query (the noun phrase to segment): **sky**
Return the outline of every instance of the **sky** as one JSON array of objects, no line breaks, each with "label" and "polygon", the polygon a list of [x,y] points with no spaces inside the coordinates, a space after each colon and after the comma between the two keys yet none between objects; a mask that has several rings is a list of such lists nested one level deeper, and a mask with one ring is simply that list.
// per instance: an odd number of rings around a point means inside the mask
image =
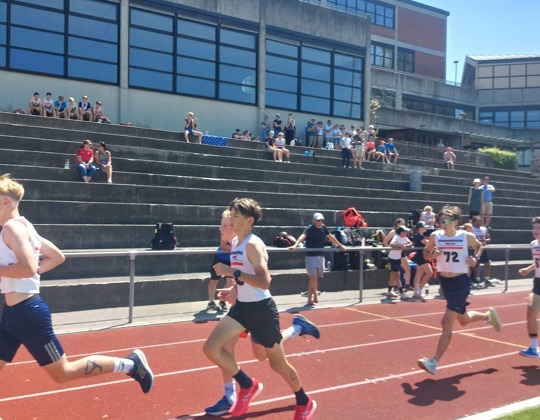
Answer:
[{"label": "sky", "polygon": [[457,80],[461,81],[462,66],[467,55],[480,55],[531,54],[540,55],[540,0],[415,0],[421,3],[441,9],[450,13],[447,19],[447,50],[446,79],[453,82],[455,78],[455,60],[459,61],[457,67]]}]

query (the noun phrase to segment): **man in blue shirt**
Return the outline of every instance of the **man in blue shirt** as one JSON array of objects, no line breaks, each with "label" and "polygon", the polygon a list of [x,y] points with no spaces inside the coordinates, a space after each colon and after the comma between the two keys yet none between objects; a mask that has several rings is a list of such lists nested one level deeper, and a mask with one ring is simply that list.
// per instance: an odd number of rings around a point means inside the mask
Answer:
[{"label": "man in blue shirt", "polygon": [[399,155],[395,146],[393,142],[393,138],[389,138],[386,144],[385,145],[386,151],[386,155],[389,163],[392,163],[392,158],[394,158],[393,164],[397,163],[399,156]]},{"label": "man in blue shirt", "polygon": [[64,96],[59,96],[58,100],[56,101],[54,106],[55,108],[56,117],[59,118],[66,118],[66,111],[67,105],[64,100]]}]

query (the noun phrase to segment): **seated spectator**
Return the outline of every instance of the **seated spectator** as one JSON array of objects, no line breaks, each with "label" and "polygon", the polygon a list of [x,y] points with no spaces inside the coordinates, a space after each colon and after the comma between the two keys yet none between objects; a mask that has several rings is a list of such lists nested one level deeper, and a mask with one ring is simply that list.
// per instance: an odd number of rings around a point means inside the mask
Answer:
[{"label": "seated spectator", "polygon": [[89,183],[93,175],[95,174],[96,168],[93,164],[94,157],[94,153],[92,149],[92,144],[90,140],[87,139],[83,141],[81,146],[77,152],[77,163],[76,167],[85,183]]},{"label": "seated spectator", "polygon": [[78,105],[78,111],[79,115],[78,119],[82,121],[89,121],[89,122],[93,121],[92,112],[92,107],[90,103],[88,101],[88,96],[84,95]]},{"label": "seated spectator", "polygon": [[202,132],[196,130],[197,126],[196,119],[193,112],[188,112],[187,117],[185,120],[184,135],[186,142],[189,143],[189,135],[193,135],[196,136],[196,143],[201,144],[202,142],[202,136],[203,136]]},{"label": "seated spectator", "polygon": [[43,103],[41,98],[39,92],[34,92],[33,97],[30,99],[29,104],[28,114],[31,115],[42,116],[43,114]]},{"label": "seated spectator", "polygon": [[78,107],[76,103],[75,102],[73,97],[69,97],[71,98],[68,98],[68,102],[66,107],[66,111],[67,117],[71,120],[78,120]]},{"label": "seated spectator", "polygon": [[366,161],[375,160],[376,149],[375,148],[375,143],[373,139],[368,139],[365,145],[365,159]]},{"label": "seated spectator", "polygon": [[112,183],[112,163],[111,154],[107,147],[105,142],[100,142],[98,145],[98,149],[95,154],[95,160],[98,171],[99,170],[106,174],[107,178],[107,183]]},{"label": "seated spectator", "polygon": [[425,235],[427,238],[436,228],[436,216],[433,210],[432,206],[428,205],[424,207],[423,212],[422,212],[420,217],[420,221],[424,222],[425,228],[426,228]]},{"label": "seated spectator", "polygon": [[59,96],[58,100],[55,103],[55,109],[56,117],[59,118],[67,118],[67,113],[66,108],[67,110],[67,105],[64,100],[64,96]]},{"label": "seated spectator", "polygon": [[102,106],[102,102],[98,100],[92,110],[93,116],[93,120],[94,122],[103,123],[111,123],[111,121],[104,115]]},{"label": "seated spectator", "polygon": [[238,127],[235,132],[232,134],[231,138],[236,139],[242,139],[242,133],[240,129]]},{"label": "seated spectator", "polygon": [[273,155],[274,161],[282,161],[282,153],[283,153],[282,149],[278,149],[275,144],[274,131],[269,131],[269,132],[265,142],[267,152],[272,154]]},{"label": "seated spectator", "polygon": [[392,159],[393,157],[394,159],[394,164],[396,164],[399,157],[399,155],[395,146],[393,142],[393,138],[389,138],[388,141],[385,146],[386,148],[386,153],[387,159],[389,163],[392,163]]},{"label": "seated spectator", "polygon": [[445,161],[447,169],[452,170],[454,170],[454,165],[456,160],[456,156],[453,152],[451,147],[447,147],[445,152],[444,153],[443,157]]},{"label": "seated spectator", "polygon": [[283,158],[285,158],[285,162],[289,163],[290,161],[290,151],[285,147],[286,145],[286,140],[285,140],[283,132],[280,132],[277,137],[275,141],[275,144],[277,148],[281,150]]},{"label": "seated spectator", "polygon": [[364,169],[362,165],[363,164],[364,156],[364,146],[362,138],[361,138],[358,134],[353,137],[353,167],[356,168],[360,169]]},{"label": "seated spectator", "polygon": [[252,134],[247,130],[245,130],[242,134],[241,138],[245,140],[253,141],[252,140]]},{"label": "seated spectator", "polygon": [[388,163],[388,159],[386,155],[386,148],[384,140],[381,140],[380,143],[375,152],[375,160],[377,161],[381,161],[384,163]]},{"label": "seated spectator", "polygon": [[51,92],[47,92],[46,97],[47,98],[43,100],[43,116],[48,117],[55,117],[55,104],[53,99],[52,98],[52,94]]}]

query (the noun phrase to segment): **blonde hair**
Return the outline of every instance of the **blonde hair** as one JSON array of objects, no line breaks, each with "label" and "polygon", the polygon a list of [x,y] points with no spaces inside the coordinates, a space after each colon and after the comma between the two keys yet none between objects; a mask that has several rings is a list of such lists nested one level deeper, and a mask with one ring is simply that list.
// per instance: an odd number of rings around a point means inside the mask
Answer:
[{"label": "blonde hair", "polygon": [[0,176],[0,195],[6,195],[11,199],[18,202],[23,199],[24,193],[24,187],[19,182],[15,181],[10,178],[10,174],[4,174]]},{"label": "blonde hair", "polygon": [[433,211],[433,208],[432,207],[428,205],[429,206],[425,206],[423,210],[425,212],[429,211]]},{"label": "blonde hair", "polygon": [[227,209],[223,211],[222,214],[221,218],[223,219],[225,218],[229,218],[231,217],[231,213],[229,209]]}]

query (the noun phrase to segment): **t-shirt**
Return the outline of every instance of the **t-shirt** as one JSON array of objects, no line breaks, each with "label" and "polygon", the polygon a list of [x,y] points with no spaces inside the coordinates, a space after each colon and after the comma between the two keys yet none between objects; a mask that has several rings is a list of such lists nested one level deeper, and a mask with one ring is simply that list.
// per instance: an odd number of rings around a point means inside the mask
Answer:
[{"label": "t-shirt", "polygon": [[[303,232],[306,236],[305,244],[306,248],[324,248],[326,238],[329,233],[328,229],[325,224],[320,227],[322,228],[318,228],[314,225],[310,225]],[[323,251],[310,251],[306,252],[306,256],[320,256],[325,255]]]},{"label": "t-shirt", "polygon": [[[399,245],[405,245],[411,242],[408,237],[402,237],[396,233],[394,237],[391,242],[391,243]],[[403,250],[401,249],[393,248],[393,249],[389,251],[388,258],[395,260],[400,260],[403,255]]]},{"label": "t-shirt", "polygon": [[478,213],[481,209],[481,205],[482,197],[483,190],[480,188],[476,189],[478,188],[471,187],[471,196],[469,205],[470,207],[470,211],[478,211]]},{"label": "t-shirt", "polygon": [[79,148],[77,152],[77,156],[81,156],[81,158],[84,163],[88,163],[90,160],[90,158],[94,156],[94,153],[92,149],[85,150],[83,147]]},{"label": "t-shirt", "polygon": [[488,185],[482,185],[481,188],[483,190],[484,196],[484,202],[491,202],[492,200],[492,192],[494,191],[494,187],[490,184],[486,184]]},{"label": "t-shirt", "polygon": [[540,278],[540,245],[537,240],[535,240],[531,242],[531,249],[533,261],[535,264],[535,277]]},{"label": "t-shirt", "polygon": [[455,236],[446,236],[443,230],[438,230],[431,234],[435,236],[435,246],[442,252],[437,258],[437,268],[439,272],[446,272],[458,274],[466,274],[469,272],[469,268],[466,263],[468,256],[468,248],[466,232],[462,230],[457,230]]}]

